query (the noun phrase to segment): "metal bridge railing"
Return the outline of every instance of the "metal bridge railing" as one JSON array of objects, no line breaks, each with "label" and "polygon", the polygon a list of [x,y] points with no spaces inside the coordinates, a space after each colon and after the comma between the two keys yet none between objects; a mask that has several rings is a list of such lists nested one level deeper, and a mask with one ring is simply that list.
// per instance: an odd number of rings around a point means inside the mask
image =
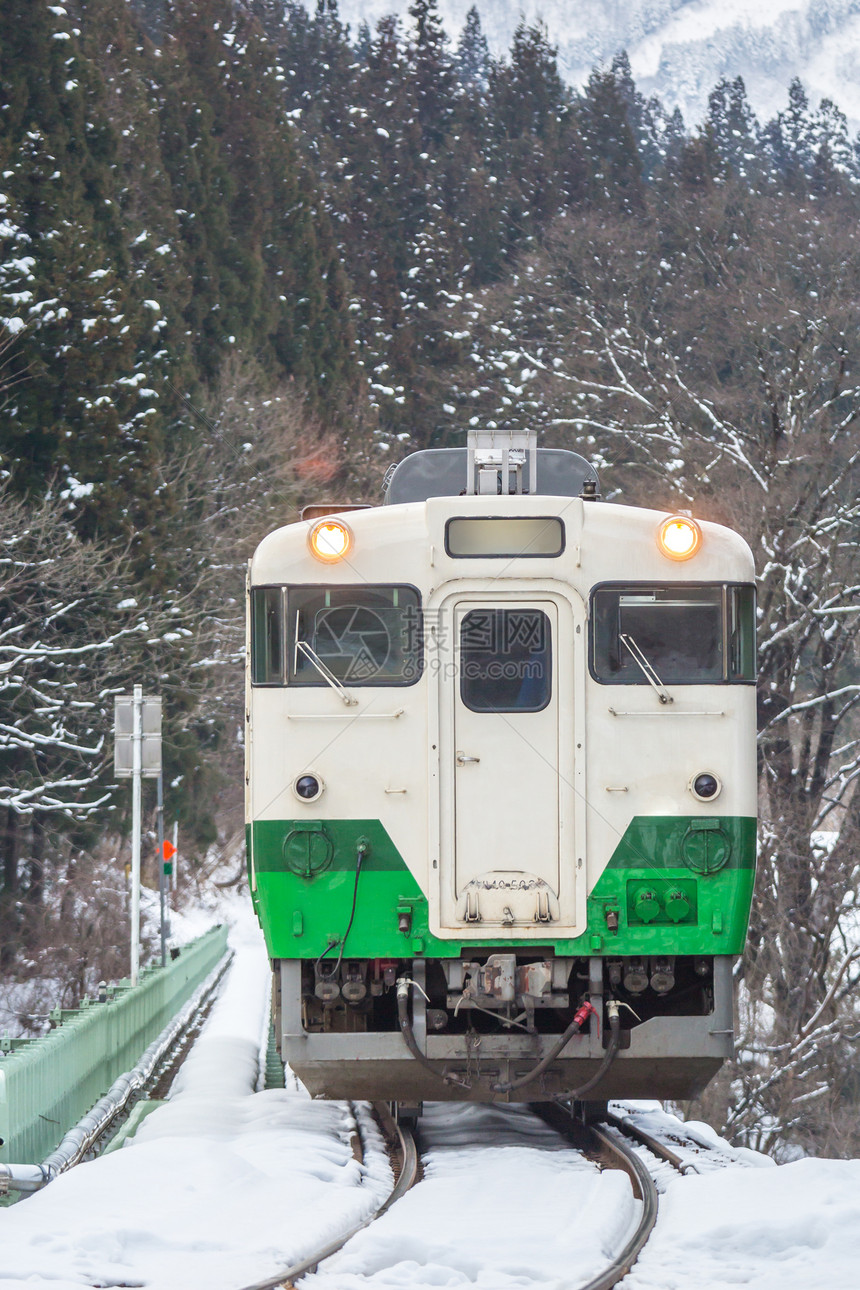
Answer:
[{"label": "metal bridge railing", "polygon": [[226,952],[227,928],[219,925],[185,947],[166,965],[146,968],[136,988],[124,981],[111,989],[105,1002],[85,1002],[80,1008],[59,1013],[57,1027],[41,1038],[3,1041],[0,1050],[0,1162],[36,1163],[41,1162],[119,1076],[133,1066],[141,1054],[185,1003]]}]

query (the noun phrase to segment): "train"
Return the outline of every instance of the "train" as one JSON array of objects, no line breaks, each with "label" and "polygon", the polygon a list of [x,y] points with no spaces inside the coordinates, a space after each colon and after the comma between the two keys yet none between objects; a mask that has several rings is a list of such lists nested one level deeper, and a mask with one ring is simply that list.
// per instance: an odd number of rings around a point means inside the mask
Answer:
[{"label": "train", "polygon": [[744,538],[724,526],[677,513],[604,501],[593,465],[572,450],[538,447],[533,433],[473,430],[465,447],[414,451],[389,472],[379,506],[315,506],[262,540],[248,565],[246,779],[248,880],[273,970],[273,1017],[278,1051],[314,1097],[386,1100],[408,1109],[430,1100],[603,1102],[616,1097],[693,1098],[733,1052],[733,967],[743,950],[752,897],[756,846],[755,562]]}]

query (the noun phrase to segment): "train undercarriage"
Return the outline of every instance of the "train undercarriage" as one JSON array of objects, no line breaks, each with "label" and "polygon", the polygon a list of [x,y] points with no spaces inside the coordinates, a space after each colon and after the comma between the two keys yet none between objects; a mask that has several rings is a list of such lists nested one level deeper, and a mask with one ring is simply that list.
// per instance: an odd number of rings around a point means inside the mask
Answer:
[{"label": "train undercarriage", "polygon": [[276,961],[273,1000],[275,1025],[281,1054],[313,1096],[417,1103],[425,1100],[542,1101],[562,1096],[581,1101],[623,1097],[687,1099],[696,1096],[733,1052],[732,957],[565,958],[545,952],[482,947],[448,959]]}]

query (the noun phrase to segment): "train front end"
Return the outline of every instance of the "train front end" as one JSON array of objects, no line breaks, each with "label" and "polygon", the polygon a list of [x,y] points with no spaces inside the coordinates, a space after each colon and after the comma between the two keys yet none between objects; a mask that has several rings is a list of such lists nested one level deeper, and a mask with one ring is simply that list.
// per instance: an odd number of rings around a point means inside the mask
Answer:
[{"label": "train front end", "polygon": [[488,434],[463,450],[417,453],[397,467],[385,505],[319,517],[282,528],[262,541],[250,565],[249,597],[247,776],[249,878],[275,972],[275,1021],[281,1053],[313,1095],[417,1102],[426,1099],[541,1100],[560,1095],[687,1097],[697,1094],[732,1052],[732,963],[743,948],[754,876],[755,808],[754,565],[744,540],[721,526],[599,501],[593,470],[578,456]]}]

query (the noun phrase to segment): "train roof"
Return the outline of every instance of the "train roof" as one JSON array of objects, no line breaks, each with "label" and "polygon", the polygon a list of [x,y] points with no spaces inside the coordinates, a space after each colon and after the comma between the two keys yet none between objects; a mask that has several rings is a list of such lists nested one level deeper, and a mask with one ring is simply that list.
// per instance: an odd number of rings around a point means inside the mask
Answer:
[{"label": "train roof", "polygon": [[[384,504],[391,505],[426,501],[431,498],[466,494],[470,468],[469,447],[420,450],[405,458],[390,472],[385,489]],[[594,495],[598,489],[598,476],[593,466],[583,457],[573,451],[551,448],[538,448],[534,457],[526,453],[523,465],[522,493],[534,495],[579,497],[587,485]],[[536,460],[534,488],[530,477],[532,460]]]}]

